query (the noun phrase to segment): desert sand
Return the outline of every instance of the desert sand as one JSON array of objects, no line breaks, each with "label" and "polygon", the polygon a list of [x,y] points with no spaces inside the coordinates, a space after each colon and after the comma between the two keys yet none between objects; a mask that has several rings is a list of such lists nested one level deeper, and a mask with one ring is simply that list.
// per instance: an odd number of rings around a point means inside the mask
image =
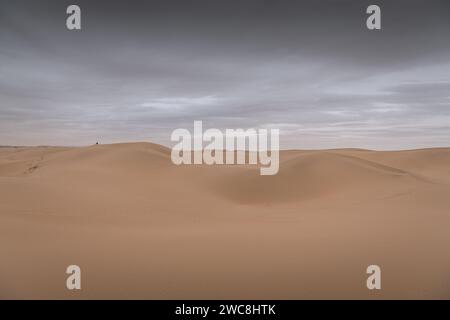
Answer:
[{"label": "desert sand", "polygon": [[[149,143],[128,143],[83,147],[0,147],[0,299],[92,299],[96,298],[181,299],[381,299],[450,299],[450,149],[440,148],[406,151],[373,151],[354,149],[310,151],[281,151],[280,170],[276,176],[261,176],[256,166],[176,166],[171,163],[169,148]],[[80,265],[82,272],[82,291],[66,290],[66,267],[72,264]],[[382,290],[366,289],[366,268],[373,263],[382,268]]]}]

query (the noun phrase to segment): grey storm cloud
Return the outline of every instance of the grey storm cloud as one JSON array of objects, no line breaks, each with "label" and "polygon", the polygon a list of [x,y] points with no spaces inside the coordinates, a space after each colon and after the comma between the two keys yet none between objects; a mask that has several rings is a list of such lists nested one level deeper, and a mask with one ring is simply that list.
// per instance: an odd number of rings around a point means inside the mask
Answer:
[{"label": "grey storm cloud", "polygon": [[[366,9],[373,1],[265,1],[261,0],[231,1],[206,0],[122,1],[0,1],[0,145],[83,145],[95,142],[150,141],[170,145],[170,132],[179,127],[191,128],[194,120],[203,120],[205,127],[230,128],[269,127],[280,128],[282,148],[311,148],[356,147],[382,149],[426,147],[448,145],[450,130],[450,4],[446,1],[376,1],[382,11],[382,30],[370,31],[365,27]],[[68,31],[65,26],[67,5],[77,3],[82,9],[82,31]]]}]

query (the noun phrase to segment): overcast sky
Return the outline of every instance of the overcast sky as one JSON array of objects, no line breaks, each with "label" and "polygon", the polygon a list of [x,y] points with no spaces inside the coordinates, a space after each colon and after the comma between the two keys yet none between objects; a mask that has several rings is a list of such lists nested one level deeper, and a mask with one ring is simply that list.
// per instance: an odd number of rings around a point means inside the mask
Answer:
[{"label": "overcast sky", "polygon": [[[170,133],[177,128],[192,129],[194,120],[203,120],[203,128],[281,128],[281,148],[314,148],[357,147],[375,149],[399,149],[450,145],[450,1],[300,1],[233,0],[93,1],[66,0],[44,1],[0,0],[0,145],[79,145],[131,141],[149,141],[170,145]],[[382,30],[372,32],[366,28],[366,7],[377,3],[382,9]],[[82,31],[66,30],[66,7],[77,3],[82,9]]]}]

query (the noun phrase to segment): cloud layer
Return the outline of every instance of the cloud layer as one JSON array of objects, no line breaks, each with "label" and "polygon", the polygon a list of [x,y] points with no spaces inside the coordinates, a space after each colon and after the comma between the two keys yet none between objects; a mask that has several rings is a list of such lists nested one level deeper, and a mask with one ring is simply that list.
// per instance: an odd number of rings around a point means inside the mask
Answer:
[{"label": "cloud layer", "polygon": [[312,148],[357,147],[377,149],[397,149],[448,145],[450,129],[450,5],[445,1],[377,1],[382,10],[382,31],[368,31],[365,26],[367,1],[136,1],[77,1],[82,10],[82,31],[68,31],[65,27],[67,1],[0,1],[0,145],[79,145],[125,141],[152,141],[169,145],[170,132],[178,127],[191,128],[194,120],[202,120],[205,127],[229,128],[276,127],[281,129],[281,148]]}]

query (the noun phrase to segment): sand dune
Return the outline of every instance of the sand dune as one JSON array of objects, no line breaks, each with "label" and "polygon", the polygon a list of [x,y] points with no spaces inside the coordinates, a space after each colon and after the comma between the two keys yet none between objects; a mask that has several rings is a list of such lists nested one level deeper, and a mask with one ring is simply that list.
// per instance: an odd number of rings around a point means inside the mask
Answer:
[{"label": "sand dune", "polygon": [[[256,166],[176,166],[171,163],[169,149],[151,143],[129,143],[75,148],[44,147],[0,148],[0,298],[81,298],[226,299],[249,298],[257,299],[346,298],[450,298],[450,151],[444,148],[388,152],[348,149],[313,151],[281,151],[279,173],[274,176],[261,176]],[[83,289],[79,292],[72,292],[65,289],[65,269],[70,263],[82,267]],[[382,291],[369,291],[366,287],[366,266],[377,263],[382,269]]]},{"label": "sand dune", "polygon": [[399,185],[405,187],[411,183],[418,182],[416,178],[409,172],[352,156],[339,154],[331,152],[310,152],[312,153],[301,154],[286,161],[282,162],[282,168],[278,175],[261,178],[257,170],[250,170],[230,176],[221,191],[231,199],[245,203],[256,203],[285,202],[289,201],[298,202],[313,199],[321,199],[325,197],[342,195],[353,196],[362,192],[373,196],[373,193],[384,194],[381,185],[389,185],[390,191]]}]

